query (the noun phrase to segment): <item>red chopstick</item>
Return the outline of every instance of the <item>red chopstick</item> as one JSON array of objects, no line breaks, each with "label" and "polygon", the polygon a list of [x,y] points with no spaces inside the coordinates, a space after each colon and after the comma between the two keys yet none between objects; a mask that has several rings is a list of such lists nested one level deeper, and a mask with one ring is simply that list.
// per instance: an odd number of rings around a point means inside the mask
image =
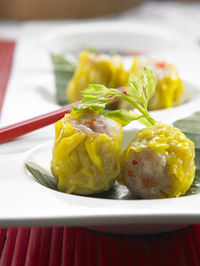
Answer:
[{"label": "red chopstick", "polygon": [[[14,124],[1,128],[0,129],[0,144],[2,144],[12,140],[16,138],[46,126],[56,122],[57,121],[64,117],[65,114],[69,113],[72,107],[76,105],[80,104],[80,101],[72,104],[67,105],[59,110],[53,111],[49,113],[35,117],[21,122]],[[117,89],[123,93],[126,93],[123,87]],[[114,102],[118,100],[118,98],[116,98],[111,101]],[[109,96],[107,97],[111,97],[113,96]]]},{"label": "red chopstick", "polygon": [[64,117],[64,115],[70,112],[71,108],[75,105],[80,103],[81,102],[76,102],[76,103],[68,105],[58,110],[47,113],[27,120],[14,124],[4,127],[0,129],[0,144],[10,141],[18,137],[31,132],[56,122],[57,121]]}]

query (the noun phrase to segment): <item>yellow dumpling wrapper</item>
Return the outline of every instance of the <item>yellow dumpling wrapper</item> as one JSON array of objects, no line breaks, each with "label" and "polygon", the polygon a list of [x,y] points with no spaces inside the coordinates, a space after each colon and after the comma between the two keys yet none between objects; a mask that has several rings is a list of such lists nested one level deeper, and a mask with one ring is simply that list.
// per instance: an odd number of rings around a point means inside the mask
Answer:
[{"label": "yellow dumpling wrapper", "polygon": [[[67,114],[63,119],[58,121],[55,125],[55,140],[53,150],[53,157],[51,163],[51,169],[54,176],[58,183],[59,190],[68,193],[72,193],[85,195],[95,193],[99,193],[108,190],[113,184],[120,171],[121,144],[122,136],[122,129],[120,125],[113,120],[96,115],[93,111],[83,110],[85,111],[74,111],[70,114]],[[95,126],[92,122],[97,121],[98,124],[98,118],[102,127],[98,130],[102,131],[103,126],[104,127],[110,126],[111,133],[105,132],[106,133],[100,132],[94,130]],[[90,129],[87,125],[92,126]]]},{"label": "yellow dumpling wrapper", "polygon": [[85,51],[80,53],[78,63],[75,72],[66,89],[67,98],[70,103],[81,100],[82,96],[81,91],[87,88],[89,84],[102,84],[110,88],[117,88],[122,86],[127,83],[128,79],[128,72],[125,71],[123,65],[122,60],[120,56],[116,55],[111,56],[103,54],[92,53]]},{"label": "yellow dumpling wrapper", "polygon": [[[163,192],[163,197],[177,197],[185,194],[192,184],[194,180],[195,176],[195,166],[194,162],[195,152],[194,143],[183,134],[181,130],[171,126],[159,123],[154,126],[140,130],[132,140],[127,148],[123,153],[122,158],[122,168],[125,161],[127,161],[133,151],[137,153],[144,151],[152,151],[159,154],[163,155],[166,160],[166,164],[168,171],[167,175],[170,180],[170,184],[168,188]],[[119,182],[123,183],[123,176],[121,174]]]},{"label": "yellow dumpling wrapper", "polygon": [[[180,78],[177,70],[175,66],[171,64],[166,64],[162,62],[158,62],[154,61],[155,67],[151,67],[151,65],[149,65],[145,66],[151,69],[152,69],[157,80],[157,83],[154,95],[153,96],[150,100],[148,104],[148,109],[151,110],[170,108],[179,105],[181,100],[183,96],[184,88],[183,84]],[[131,73],[132,73],[136,75],[140,75],[144,66],[145,65],[141,64],[139,59],[135,58],[132,65]]]}]

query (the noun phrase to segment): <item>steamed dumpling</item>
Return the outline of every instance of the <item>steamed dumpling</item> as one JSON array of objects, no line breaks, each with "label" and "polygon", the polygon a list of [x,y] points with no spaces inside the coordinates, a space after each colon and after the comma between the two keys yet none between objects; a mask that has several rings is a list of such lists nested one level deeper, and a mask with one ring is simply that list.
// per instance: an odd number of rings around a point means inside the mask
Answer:
[{"label": "steamed dumpling", "polygon": [[186,137],[182,132],[182,131],[174,127],[158,123],[154,126],[140,130],[132,140],[127,149],[123,152],[122,163],[121,182],[125,184],[135,195],[144,198],[154,198],[173,197],[177,197],[185,194],[193,182],[195,174],[195,167],[194,163],[195,151],[193,142]]},{"label": "steamed dumpling", "polygon": [[54,176],[58,183],[59,190],[67,193],[84,194],[89,194],[102,192],[107,190],[112,186],[120,172],[121,145],[122,135],[122,128],[118,123],[110,119],[97,114],[95,112],[88,110],[84,110],[80,111],[73,111],[55,124],[55,140],[53,150],[53,157],[51,163],[51,169]]},{"label": "steamed dumpling", "polygon": [[81,100],[82,96],[81,91],[82,90],[87,88],[89,84],[102,84],[110,88],[117,88],[122,86],[126,84],[128,80],[128,73],[124,69],[122,59],[119,55],[115,55],[111,56],[104,54],[92,53],[85,51],[81,53],[80,52],[78,64],[75,72],[66,89],[67,97],[68,101],[71,103],[76,101]]},{"label": "steamed dumpling", "polygon": [[[154,74],[157,81],[155,92],[153,96],[150,100],[148,104],[148,110],[152,110],[170,108],[179,105],[183,96],[184,88],[183,84],[180,78],[177,70],[174,65],[159,61],[153,58],[149,57],[140,57],[133,60],[132,68],[130,72],[137,76],[140,76],[142,72],[144,67],[146,67],[152,70]],[[128,109],[134,108],[128,103],[124,101],[120,101],[119,108]]]}]

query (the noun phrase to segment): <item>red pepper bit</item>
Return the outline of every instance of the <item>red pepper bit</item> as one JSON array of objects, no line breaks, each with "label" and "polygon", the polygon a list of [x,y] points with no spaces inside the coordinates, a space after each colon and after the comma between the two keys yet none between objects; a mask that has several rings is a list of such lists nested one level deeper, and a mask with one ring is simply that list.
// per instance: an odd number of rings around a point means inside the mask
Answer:
[{"label": "red pepper bit", "polygon": [[130,176],[134,177],[134,172],[132,170],[128,170],[128,176]]},{"label": "red pepper bit", "polygon": [[138,163],[138,161],[134,160],[132,162],[133,165],[137,165]]},{"label": "red pepper bit", "polygon": [[156,62],[155,65],[160,68],[165,68],[166,67],[166,63],[162,62]]},{"label": "red pepper bit", "polygon": [[96,121],[96,118],[92,118],[90,121],[86,121],[84,124],[88,126],[93,126],[95,121]]},{"label": "red pepper bit", "polygon": [[155,187],[156,186],[156,182],[152,180],[151,180],[148,178],[143,178],[142,180],[142,184],[144,188],[151,187]]}]

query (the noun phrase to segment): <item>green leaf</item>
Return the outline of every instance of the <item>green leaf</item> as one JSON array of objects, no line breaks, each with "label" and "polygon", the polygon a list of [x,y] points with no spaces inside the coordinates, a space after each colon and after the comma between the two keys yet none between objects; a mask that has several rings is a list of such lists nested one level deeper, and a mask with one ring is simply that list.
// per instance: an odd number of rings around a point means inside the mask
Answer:
[{"label": "green leaf", "polygon": [[185,195],[188,196],[188,195],[192,195],[199,194],[200,192],[200,170],[196,170],[195,175],[195,179],[192,185],[188,191],[187,191]]},{"label": "green leaf", "polygon": [[25,164],[25,165],[27,169],[36,180],[37,182],[46,187],[51,189],[56,190],[58,191],[57,184],[57,183],[54,178],[50,175],[49,174],[47,171],[37,164],[32,162],[29,162]]},{"label": "green leaf", "polygon": [[65,59],[64,56],[56,54],[51,54],[51,58],[54,69],[55,79],[56,91],[56,95],[58,104],[62,105],[66,105],[67,104],[66,91],[67,84],[68,84],[74,73],[76,67],[75,64]]},{"label": "green leaf", "polygon": [[112,100],[112,98],[108,98],[102,97],[91,95],[86,95],[82,100],[81,104],[78,105],[73,107],[72,110],[93,109],[91,110],[93,110],[97,112],[97,113],[101,112],[105,109],[106,105],[110,103]]},{"label": "green leaf", "polygon": [[120,97],[122,94],[119,90],[111,88],[108,88],[103,85],[97,84],[91,84],[84,90],[82,90],[83,99],[88,95],[99,95],[106,97],[110,95],[111,96]]},{"label": "green leaf", "polygon": [[187,191],[186,195],[191,195],[200,193],[200,112],[196,112],[190,116],[183,119],[178,120],[174,122],[174,126],[181,129],[186,136],[194,142],[195,146],[195,164],[196,168],[195,175],[195,179],[192,185],[188,191]]},{"label": "green leaf", "polygon": [[130,74],[129,79],[129,84],[130,86],[125,87],[125,89],[127,93],[128,96],[132,97],[134,101],[139,102],[144,104],[142,105],[146,105],[146,99],[143,88],[142,80],[136,76],[132,74]]},{"label": "green leaf", "polygon": [[82,92],[83,96],[82,99],[81,104],[78,105],[73,107],[72,110],[80,110],[88,108],[93,110],[101,114],[106,107],[106,105],[110,104],[114,99],[120,97],[118,96],[123,94],[122,93],[116,89],[111,89],[107,88],[103,85],[95,84],[90,84],[87,89],[83,90]]},{"label": "green leaf", "polygon": [[137,113],[133,111],[121,110],[115,110],[111,111],[107,110],[104,110],[103,113],[104,116],[107,117],[108,117],[114,120],[123,126],[125,126],[131,122],[131,121],[141,119],[139,118],[143,117],[142,115]]},{"label": "green leaf", "polygon": [[145,88],[145,92],[147,100],[147,103],[153,95],[154,95],[156,86],[156,81],[155,77],[153,73],[150,69],[144,68],[143,74],[142,78],[143,88]]},{"label": "green leaf", "polygon": [[[47,171],[37,164],[32,162],[29,162],[25,164],[27,169],[35,180],[42,185],[48,188],[52,189],[59,192],[56,181],[53,178]],[[111,199],[121,200],[125,200],[136,199],[136,197],[124,186],[120,185],[117,183],[111,187],[111,189],[105,192],[96,194],[85,195],[85,197]],[[80,196],[84,197],[84,194]]]},{"label": "green leaf", "polygon": [[[83,98],[82,99],[82,103],[78,106],[72,108],[78,110],[87,108],[92,109],[100,113],[108,116],[110,114],[107,112],[111,112],[110,117],[112,116],[119,121],[122,126],[126,125],[133,120],[138,119],[142,116],[142,124],[146,119],[148,124],[153,125],[157,122],[150,116],[147,110],[147,105],[148,101],[145,94],[143,89],[142,78],[140,79],[134,75],[130,75],[129,80],[129,85],[125,88],[127,95],[123,93],[118,89],[108,88],[103,85],[95,84],[90,84],[87,89],[82,91]],[[104,110],[107,104],[111,103],[116,98],[122,99],[132,104],[134,108],[138,109],[139,115],[137,118],[130,113],[129,112],[125,113],[125,111],[118,111],[114,112],[110,110],[106,112]],[[154,78],[150,77],[154,73],[146,71],[144,75],[148,76],[146,83]],[[143,105],[142,107],[141,102]]]},{"label": "green leaf", "polygon": [[129,84],[130,86],[125,87],[125,89],[127,93],[128,96],[133,98],[133,100],[137,102],[142,103],[145,110],[147,109],[147,106],[148,102],[150,99],[154,94],[155,93],[156,81],[155,77],[152,71],[146,68],[144,68],[143,71],[143,73],[141,77],[138,77],[132,74],[130,74],[129,79]]}]

